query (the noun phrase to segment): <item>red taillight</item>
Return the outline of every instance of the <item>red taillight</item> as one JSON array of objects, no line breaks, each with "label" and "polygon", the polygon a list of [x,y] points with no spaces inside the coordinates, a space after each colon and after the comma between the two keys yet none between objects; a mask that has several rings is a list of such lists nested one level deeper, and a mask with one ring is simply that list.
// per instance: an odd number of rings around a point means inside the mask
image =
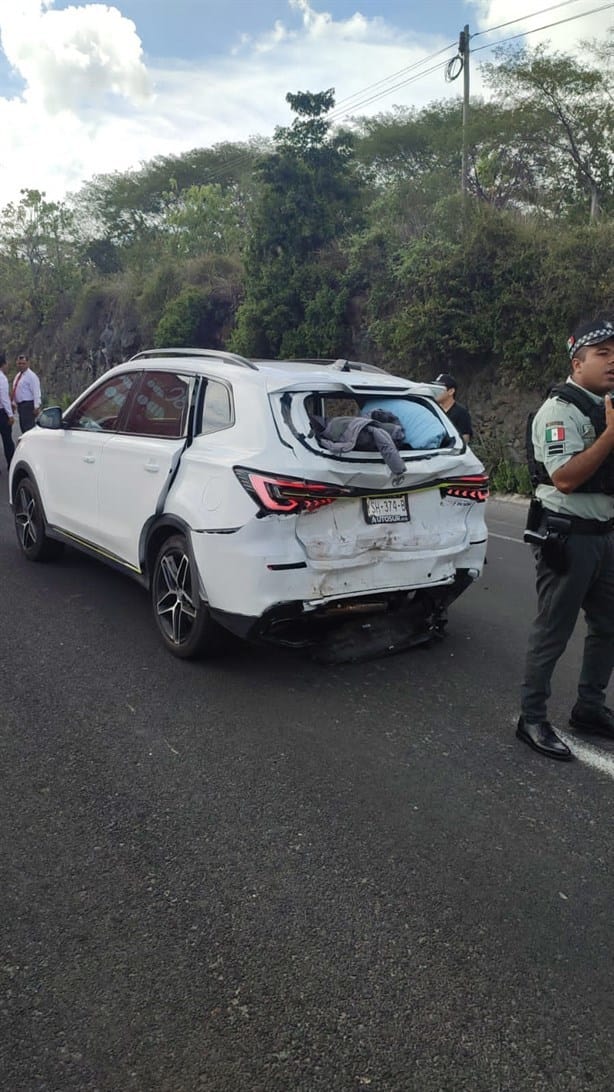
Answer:
[{"label": "red taillight", "polygon": [[351,490],[329,484],[267,474],[235,466],[235,475],[251,497],[265,512],[294,513],[302,511],[311,511],[331,503],[340,497],[353,495]]},{"label": "red taillight", "polygon": [[245,466],[235,466],[235,471],[240,483],[263,512],[311,512],[326,505],[332,505],[332,502],[340,497],[352,497],[352,490],[322,482],[308,482],[303,478],[283,477],[277,474],[263,474],[259,471],[248,471]]},{"label": "red taillight", "polygon": [[440,484],[440,490],[442,497],[447,495],[471,500],[479,502],[483,502],[487,500],[489,495],[489,480],[488,475],[484,474],[478,475],[470,475],[460,478],[456,478]]}]

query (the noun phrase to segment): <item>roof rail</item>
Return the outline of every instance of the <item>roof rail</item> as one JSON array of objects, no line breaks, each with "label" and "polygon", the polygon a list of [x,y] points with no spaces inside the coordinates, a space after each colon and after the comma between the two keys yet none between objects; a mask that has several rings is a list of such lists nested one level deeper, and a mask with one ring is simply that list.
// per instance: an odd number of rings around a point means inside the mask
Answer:
[{"label": "roof rail", "polygon": [[255,363],[239,355],[220,350],[183,347],[173,347],[169,348],[160,348],[145,350],[130,358],[131,362],[141,359],[154,359],[164,357],[204,357],[212,360],[217,359],[224,363],[232,364],[252,370],[259,370]]}]

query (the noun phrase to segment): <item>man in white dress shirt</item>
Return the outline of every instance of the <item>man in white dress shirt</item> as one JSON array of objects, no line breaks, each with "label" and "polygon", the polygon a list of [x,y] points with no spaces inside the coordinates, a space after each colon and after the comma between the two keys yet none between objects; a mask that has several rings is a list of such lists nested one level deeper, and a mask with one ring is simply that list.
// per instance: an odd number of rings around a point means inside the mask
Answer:
[{"label": "man in white dress shirt", "polygon": [[5,353],[0,351],[0,431],[7,467],[9,467],[15,448],[12,436],[12,428],[14,419],[9,392],[9,383],[6,374],[6,358]]},{"label": "man in white dress shirt", "polygon": [[27,356],[23,353],[18,355],[16,362],[18,371],[13,381],[12,390],[12,402],[18,413],[21,431],[23,433],[33,428],[41,406],[41,389],[38,377],[30,368]]}]

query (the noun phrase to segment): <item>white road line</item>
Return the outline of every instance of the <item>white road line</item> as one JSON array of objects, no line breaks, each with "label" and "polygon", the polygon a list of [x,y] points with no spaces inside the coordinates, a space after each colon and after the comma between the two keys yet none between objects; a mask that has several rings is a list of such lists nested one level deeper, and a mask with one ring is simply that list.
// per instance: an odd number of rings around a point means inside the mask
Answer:
[{"label": "white road line", "polygon": [[514,537],[493,533],[495,532],[489,532],[489,538],[494,538],[514,542],[525,545],[524,541],[520,539]]},{"label": "white road line", "polygon": [[556,732],[570,748],[577,759],[587,764],[598,771],[605,774],[614,779],[614,755],[600,751],[592,745],[578,742],[577,736],[563,731],[557,728]]}]

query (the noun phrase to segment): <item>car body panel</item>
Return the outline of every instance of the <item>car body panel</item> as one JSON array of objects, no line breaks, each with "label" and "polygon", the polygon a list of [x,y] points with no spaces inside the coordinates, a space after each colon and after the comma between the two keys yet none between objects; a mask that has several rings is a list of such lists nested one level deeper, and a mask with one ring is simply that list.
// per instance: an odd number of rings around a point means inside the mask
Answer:
[{"label": "car body panel", "polygon": [[28,433],[17,447],[17,456],[26,455],[42,497],[47,520],[51,524],[60,526],[67,532],[80,538],[95,540],[98,526],[98,481],[102,456],[106,445],[112,437],[111,433],[59,430],[55,431],[32,430],[38,442],[25,444]]},{"label": "car body panel", "polygon": [[139,546],[142,528],[155,512],[160,496],[176,455],[184,445],[184,440],[119,434],[111,437],[101,454],[98,479],[98,510],[95,540],[100,546],[134,566],[139,565]]}]

